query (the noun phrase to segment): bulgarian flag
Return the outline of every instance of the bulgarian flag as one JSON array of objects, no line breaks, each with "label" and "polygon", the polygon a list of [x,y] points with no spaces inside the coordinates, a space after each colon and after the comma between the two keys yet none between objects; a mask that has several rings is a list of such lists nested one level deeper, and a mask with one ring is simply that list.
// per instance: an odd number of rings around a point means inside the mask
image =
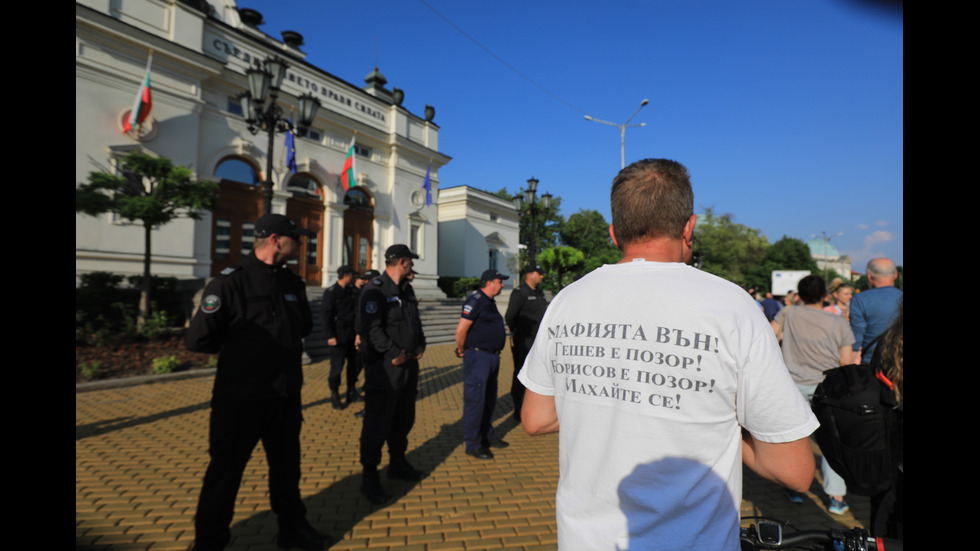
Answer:
[{"label": "bulgarian flag", "polygon": [[149,115],[152,108],[152,102],[150,78],[150,74],[152,62],[152,49],[149,55],[144,78],[137,93],[130,113],[124,124],[123,133],[127,133],[144,122]]},{"label": "bulgarian flag", "polygon": [[348,148],[347,158],[346,156],[341,175],[341,180],[345,191],[347,191],[351,188],[357,186],[356,177],[355,150],[355,138],[353,135]]}]

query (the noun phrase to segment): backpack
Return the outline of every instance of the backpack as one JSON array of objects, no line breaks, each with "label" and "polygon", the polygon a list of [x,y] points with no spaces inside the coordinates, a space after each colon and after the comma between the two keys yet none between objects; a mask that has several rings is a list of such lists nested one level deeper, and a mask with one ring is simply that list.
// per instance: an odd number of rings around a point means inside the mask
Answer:
[{"label": "backpack", "polygon": [[824,381],[815,389],[811,408],[821,424],[814,435],[826,461],[845,480],[849,494],[872,496],[888,490],[894,477],[896,465],[892,456],[892,433],[897,402],[888,379],[872,366],[853,364],[827,370]]}]

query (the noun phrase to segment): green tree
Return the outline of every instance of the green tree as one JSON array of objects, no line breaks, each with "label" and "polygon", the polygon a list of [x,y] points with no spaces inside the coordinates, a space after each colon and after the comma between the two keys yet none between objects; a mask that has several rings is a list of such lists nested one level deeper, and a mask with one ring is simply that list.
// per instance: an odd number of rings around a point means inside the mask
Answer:
[{"label": "green tree", "polygon": [[585,263],[585,257],[582,252],[572,247],[564,246],[555,246],[542,251],[538,256],[538,262],[547,273],[543,285],[554,291],[559,291],[566,285],[572,282],[581,271]]},{"label": "green tree", "polygon": [[[534,218],[534,226],[531,225],[531,216],[527,214],[528,205],[525,203],[523,207],[524,211],[520,217],[519,226],[519,242],[528,249],[520,251],[520,266],[524,266],[527,262],[527,253],[530,249],[531,237],[535,238],[536,252],[540,253],[546,249],[557,245],[560,230],[565,220],[560,213],[561,197],[552,197],[549,208],[543,208],[539,195]],[[513,200],[515,196],[504,187],[497,191],[491,193],[509,201]]]},{"label": "green tree", "polygon": [[563,244],[579,249],[587,256],[602,254],[618,250],[613,243],[608,231],[609,225],[601,213],[595,210],[582,209],[569,216],[559,230],[559,234]]},{"label": "green tree", "polygon": [[585,255],[585,261],[579,277],[588,273],[605,264],[614,264],[622,258],[622,253],[614,244],[608,232],[609,224],[599,211],[583,209],[570,215],[561,227],[559,234],[563,244],[579,249]]},{"label": "green tree", "polygon": [[144,227],[144,255],[142,284],[137,324],[142,327],[150,317],[151,265],[151,236],[153,227],[164,225],[177,218],[183,217],[200,219],[202,210],[212,210],[216,204],[218,187],[216,183],[193,180],[191,169],[174,164],[168,159],[134,151],[119,160],[117,173],[101,172],[91,172],[88,181],[76,187],[76,212],[96,216],[109,212],[114,212],[124,219]]},{"label": "green tree", "polygon": [[766,250],[759,264],[753,268],[747,283],[750,286],[765,290],[770,289],[772,272],[778,270],[808,270],[813,274],[822,274],[813,258],[807,245],[801,240],[784,236]]},{"label": "green tree", "polygon": [[753,267],[761,261],[769,246],[766,237],[757,229],[733,222],[734,215],[728,213],[717,216],[710,207],[698,218],[695,230],[695,251],[701,256],[701,269],[705,271],[741,285],[746,285]]}]

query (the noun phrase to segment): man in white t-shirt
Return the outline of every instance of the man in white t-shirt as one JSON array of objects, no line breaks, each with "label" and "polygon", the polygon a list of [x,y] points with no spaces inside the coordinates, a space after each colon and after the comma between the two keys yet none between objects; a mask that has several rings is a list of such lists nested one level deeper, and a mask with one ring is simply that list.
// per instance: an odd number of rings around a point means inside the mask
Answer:
[{"label": "man in white t-shirt", "polygon": [[521,415],[525,430],[531,435],[560,431],[559,443],[560,478],[556,500],[560,549],[739,549],[738,536],[742,462],[767,479],[804,492],[813,480],[814,461],[808,438],[818,423],[790,378],[769,324],[751,297],[735,285],[686,265],[691,257],[694,231],[693,194],[687,169],[675,161],[652,159],[634,163],[620,172],[613,183],[611,236],[625,254],[619,264],[603,266],[563,290],[550,305],[519,377],[528,390]]}]

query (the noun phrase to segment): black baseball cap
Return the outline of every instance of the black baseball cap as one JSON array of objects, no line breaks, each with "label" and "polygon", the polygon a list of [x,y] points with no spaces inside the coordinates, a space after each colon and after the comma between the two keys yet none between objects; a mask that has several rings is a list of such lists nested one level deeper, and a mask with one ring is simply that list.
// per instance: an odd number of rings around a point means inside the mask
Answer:
[{"label": "black baseball cap", "polygon": [[361,279],[371,279],[380,276],[380,272],[376,270],[371,269],[366,271],[358,277]]},{"label": "black baseball cap", "polygon": [[264,238],[268,237],[273,234],[280,235],[286,235],[294,237],[304,236],[309,237],[315,235],[315,233],[298,225],[285,215],[279,214],[266,214],[259,218],[255,223],[254,232],[255,237]]},{"label": "black baseball cap", "polygon": [[522,274],[526,274],[536,272],[542,275],[545,275],[543,268],[539,265],[535,264],[527,264],[522,271]]},{"label": "black baseball cap", "polygon": [[355,273],[357,272],[350,266],[348,265],[343,265],[338,268],[337,273],[340,278],[348,274]]},{"label": "black baseball cap", "polygon": [[489,269],[484,271],[481,277],[482,284],[489,281],[498,279],[503,280],[509,279],[509,276],[500,273],[496,270],[492,269]]},{"label": "black baseball cap", "polygon": [[419,256],[411,251],[408,246],[401,244],[391,245],[386,251],[385,254],[385,260],[393,260],[403,258],[419,259]]}]

